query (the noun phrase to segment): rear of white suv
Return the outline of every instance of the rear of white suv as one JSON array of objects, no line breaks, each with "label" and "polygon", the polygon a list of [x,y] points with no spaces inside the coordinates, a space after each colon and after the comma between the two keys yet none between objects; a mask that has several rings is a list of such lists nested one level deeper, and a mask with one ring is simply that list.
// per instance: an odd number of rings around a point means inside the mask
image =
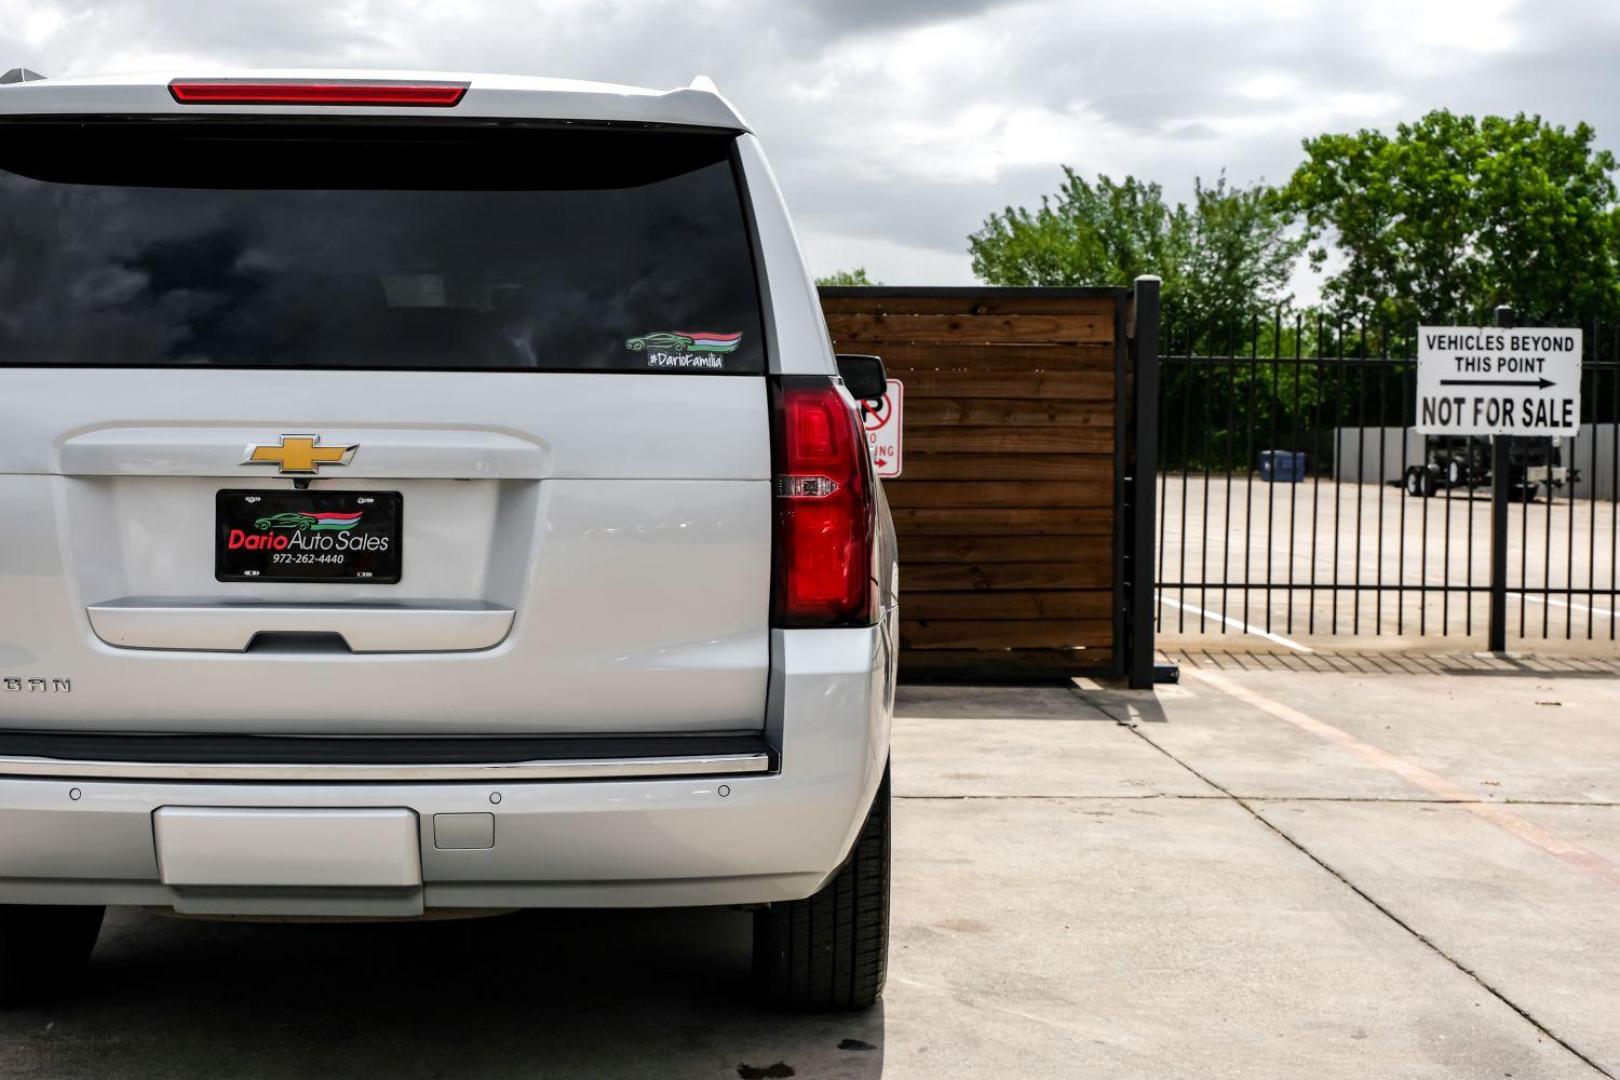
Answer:
[{"label": "rear of white suv", "polygon": [[0,1000],[25,1000],[58,986],[89,956],[104,905],[138,904],[197,914],[408,917],[433,909],[719,904],[756,906],[756,976],[772,1000],[809,1007],[862,1006],[881,991],[887,935],[888,739],[894,677],[895,563],[892,526],[780,197],[753,135],[718,95],[521,79],[287,74],[233,78],[52,80],[0,87]]}]

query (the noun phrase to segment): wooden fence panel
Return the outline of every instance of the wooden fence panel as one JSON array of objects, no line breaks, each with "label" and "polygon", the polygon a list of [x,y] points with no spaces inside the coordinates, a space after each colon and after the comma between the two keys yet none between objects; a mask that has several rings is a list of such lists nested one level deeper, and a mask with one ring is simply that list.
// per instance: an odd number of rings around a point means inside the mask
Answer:
[{"label": "wooden fence panel", "polygon": [[883,356],[889,376],[905,383],[904,473],[884,483],[900,538],[902,675],[935,677],[1033,677],[1117,670],[1121,602],[1119,528],[1123,290],[826,288],[821,298],[836,351]]}]

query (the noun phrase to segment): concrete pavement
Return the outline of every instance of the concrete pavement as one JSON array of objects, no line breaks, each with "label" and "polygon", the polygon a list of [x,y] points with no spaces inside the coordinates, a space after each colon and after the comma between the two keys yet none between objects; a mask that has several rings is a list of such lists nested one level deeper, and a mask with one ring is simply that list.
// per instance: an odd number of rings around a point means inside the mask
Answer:
[{"label": "concrete pavement", "polygon": [[473,922],[371,926],[193,923],[142,912],[113,912],[82,996],[57,1008],[0,1015],[0,1077],[1109,1077],[1591,1077],[1620,1075],[1620,717],[1617,679],[1210,668],[1153,697],[1114,690],[907,688],[895,741],[896,833],[894,947],[889,988],[881,1007],[861,1016],[782,1017],[747,997],[748,916],[728,911],[530,913]]}]

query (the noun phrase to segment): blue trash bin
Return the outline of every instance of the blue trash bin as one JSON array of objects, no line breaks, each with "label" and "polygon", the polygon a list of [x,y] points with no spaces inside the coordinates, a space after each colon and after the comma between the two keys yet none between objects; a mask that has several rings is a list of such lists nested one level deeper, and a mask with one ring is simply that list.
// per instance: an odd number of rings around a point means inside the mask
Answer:
[{"label": "blue trash bin", "polygon": [[1280,450],[1265,450],[1259,454],[1259,471],[1262,481],[1270,483],[1299,483],[1305,478],[1306,457],[1305,453]]}]

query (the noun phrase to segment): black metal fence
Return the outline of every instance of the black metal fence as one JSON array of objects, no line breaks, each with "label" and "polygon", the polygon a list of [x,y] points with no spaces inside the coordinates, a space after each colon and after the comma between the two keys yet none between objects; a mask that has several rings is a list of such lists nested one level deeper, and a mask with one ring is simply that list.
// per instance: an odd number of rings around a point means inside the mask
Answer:
[{"label": "black metal fence", "polygon": [[[1269,316],[1166,328],[1160,371],[1157,615],[1160,634],[1256,633],[1267,636],[1487,635],[1493,595],[1508,637],[1617,639],[1617,489],[1620,485],[1620,327],[1585,326],[1581,429],[1573,439],[1511,439],[1504,470],[1494,468],[1490,440],[1426,438],[1413,432],[1416,375],[1414,327],[1401,336],[1376,327],[1278,311]],[[1492,499],[1498,473],[1508,509],[1501,570],[1493,574]]]}]

